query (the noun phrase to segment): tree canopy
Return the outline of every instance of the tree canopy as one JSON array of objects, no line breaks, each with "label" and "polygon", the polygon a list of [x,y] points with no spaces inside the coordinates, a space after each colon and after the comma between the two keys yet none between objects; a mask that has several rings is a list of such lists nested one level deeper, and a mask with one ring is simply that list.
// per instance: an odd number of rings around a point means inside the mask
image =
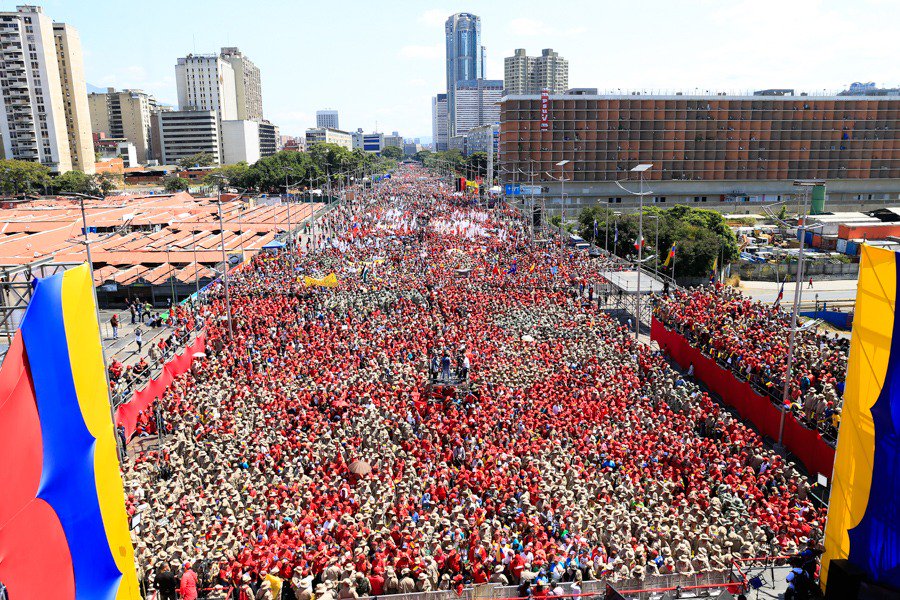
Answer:
[{"label": "tree canopy", "polygon": [[38,192],[50,183],[50,170],[40,163],[16,160],[0,160],[0,188],[4,193],[13,195]]},{"label": "tree canopy", "polygon": [[212,154],[205,152],[201,152],[181,159],[178,162],[178,166],[183,169],[188,169],[196,167],[206,167],[211,166],[216,163],[214,157]]},{"label": "tree canopy", "polygon": [[252,165],[241,163],[226,166],[213,170],[203,181],[208,185],[216,185],[220,182],[230,187],[269,193],[283,193],[286,183],[292,187],[318,187],[325,186],[329,177],[334,185],[340,178],[356,172],[355,176],[361,176],[365,170],[374,169],[386,170],[393,167],[395,163],[390,159],[373,155],[358,149],[353,151],[335,144],[316,143],[306,152],[283,151],[260,159]]},{"label": "tree canopy", "polygon": [[381,156],[392,159],[397,160],[401,160],[404,154],[402,148],[395,146],[386,146],[381,152]]},{"label": "tree canopy", "polygon": [[[717,257],[723,264],[737,258],[739,254],[736,238],[719,212],[682,205],[678,205],[666,210],[660,210],[655,207],[645,208],[643,223],[644,255],[654,255],[660,269],[666,272],[662,265],[673,243],[677,242],[676,251],[676,274],[687,276],[704,276],[709,274]],[[620,257],[634,256],[638,234],[639,215],[635,213],[616,215],[607,205],[584,208],[577,217],[579,235],[603,248],[607,243],[610,250]],[[658,225],[659,248],[654,247]],[[595,219],[597,223],[597,238],[594,240],[594,223]],[[618,231],[618,242],[614,243],[616,227]],[[653,268],[653,260],[648,266]]]},{"label": "tree canopy", "polygon": [[190,187],[190,180],[176,176],[170,176],[163,181],[165,191],[170,192],[188,191]]}]

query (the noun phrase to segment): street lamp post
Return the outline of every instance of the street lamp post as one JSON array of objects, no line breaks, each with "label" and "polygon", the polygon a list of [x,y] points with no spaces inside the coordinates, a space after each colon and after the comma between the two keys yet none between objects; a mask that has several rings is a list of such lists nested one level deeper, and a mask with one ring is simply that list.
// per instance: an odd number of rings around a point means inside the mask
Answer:
[{"label": "street lamp post", "polygon": [[[103,198],[82,194],[76,194],[74,193],[69,195],[76,196],[79,200],[83,229],[84,243],[86,251],[86,256],[89,269],[90,285],[95,305],[95,314],[98,326],[98,335],[100,332],[100,318],[99,305],[94,278],[94,272],[91,251],[91,245],[86,218],[86,212],[84,204],[84,199],[103,200]],[[118,458],[122,461],[125,455],[125,447],[116,430],[116,422],[113,403],[111,395],[111,389],[109,383],[109,376],[107,360],[101,334],[101,355],[103,363],[104,378],[106,382],[105,386],[110,409],[110,414],[116,443]]]},{"label": "street lamp post", "polygon": [[233,328],[228,275],[229,266],[225,250],[224,229],[222,213],[221,185],[218,190],[218,195],[217,210],[220,227],[221,250],[223,263],[223,279],[225,291],[226,310],[229,338],[229,340],[233,340]]},{"label": "street lamp post", "polygon": [[166,245],[167,262],[170,268],[169,272],[169,276],[171,293],[171,305],[173,310],[176,303],[176,297],[174,283],[174,266],[170,258],[170,254],[171,246]]},{"label": "street lamp post", "polygon": [[639,218],[637,271],[636,291],[635,338],[637,342],[640,330],[641,314],[641,271],[642,265],[643,233],[643,207],[644,187],[644,173],[652,167],[652,164],[644,163],[636,166],[630,171],[639,173],[640,181],[639,204]]},{"label": "street lamp post", "polygon": [[[802,291],[804,248],[807,215],[798,214],[798,224],[799,244],[797,268],[793,304],[790,325],[789,342],[786,369],[784,378],[780,411],[779,431],[777,445],[783,448],[783,437],[787,408],[790,397],[790,386],[794,356],[799,308]],[[802,213],[808,205],[812,186],[824,183],[820,180],[796,180],[793,185],[804,188],[804,197]]]},{"label": "street lamp post", "polygon": [[569,160],[563,160],[555,164],[560,168],[561,198],[561,208],[560,231],[560,256],[561,264],[564,259],[565,251],[563,235],[565,224],[565,195],[564,186],[565,180],[564,166],[570,162]]}]

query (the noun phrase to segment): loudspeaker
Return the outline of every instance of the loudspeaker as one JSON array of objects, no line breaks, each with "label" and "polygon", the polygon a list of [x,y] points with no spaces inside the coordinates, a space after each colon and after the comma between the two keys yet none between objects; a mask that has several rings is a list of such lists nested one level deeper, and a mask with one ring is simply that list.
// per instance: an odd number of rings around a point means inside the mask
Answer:
[{"label": "loudspeaker", "polygon": [[845,559],[836,559],[829,562],[827,585],[825,595],[825,600],[852,600],[857,598],[859,594],[860,585],[865,575],[865,572]]}]

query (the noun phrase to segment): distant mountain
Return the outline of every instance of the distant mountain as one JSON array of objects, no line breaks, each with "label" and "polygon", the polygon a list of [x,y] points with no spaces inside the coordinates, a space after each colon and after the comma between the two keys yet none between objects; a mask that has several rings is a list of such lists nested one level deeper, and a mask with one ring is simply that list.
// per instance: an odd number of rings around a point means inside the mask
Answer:
[{"label": "distant mountain", "polygon": [[92,85],[88,83],[87,85],[86,83],[87,92],[88,94],[95,93],[105,93],[108,89],[104,87],[99,87]]}]

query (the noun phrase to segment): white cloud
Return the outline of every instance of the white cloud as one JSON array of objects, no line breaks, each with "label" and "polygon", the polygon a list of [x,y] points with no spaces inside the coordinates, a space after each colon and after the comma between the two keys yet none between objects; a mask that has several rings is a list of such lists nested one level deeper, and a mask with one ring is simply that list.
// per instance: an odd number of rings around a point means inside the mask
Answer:
[{"label": "white cloud", "polygon": [[399,57],[407,59],[433,59],[442,58],[444,51],[444,46],[439,43],[432,45],[411,45],[403,46],[399,52]]}]

